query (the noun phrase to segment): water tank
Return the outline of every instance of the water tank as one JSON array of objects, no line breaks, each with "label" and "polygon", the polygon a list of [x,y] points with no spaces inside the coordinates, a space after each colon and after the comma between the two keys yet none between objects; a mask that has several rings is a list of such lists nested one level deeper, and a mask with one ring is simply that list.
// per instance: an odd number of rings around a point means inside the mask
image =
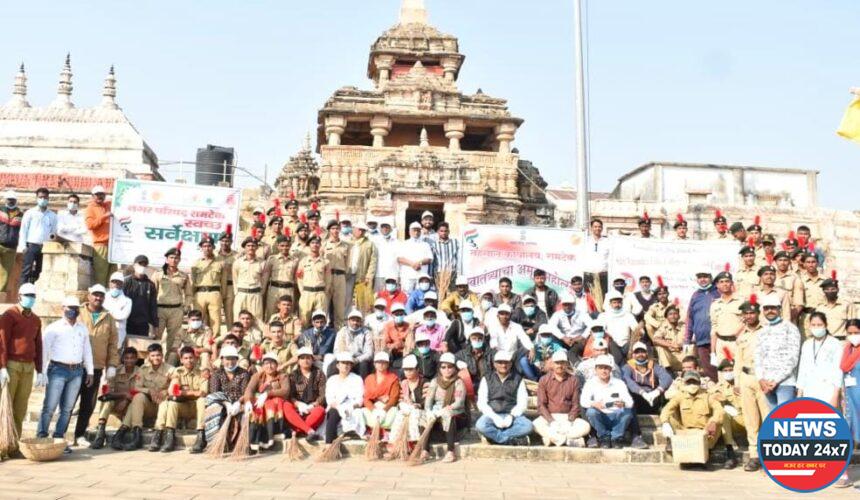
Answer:
[{"label": "water tank", "polygon": [[226,182],[229,186],[233,186],[233,175],[234,149],[225,147],[208,145],[204,148],[197,149],[196,164],[196,171],[195,182],[199,185],[209,185],[216,186],[221,182]]}]

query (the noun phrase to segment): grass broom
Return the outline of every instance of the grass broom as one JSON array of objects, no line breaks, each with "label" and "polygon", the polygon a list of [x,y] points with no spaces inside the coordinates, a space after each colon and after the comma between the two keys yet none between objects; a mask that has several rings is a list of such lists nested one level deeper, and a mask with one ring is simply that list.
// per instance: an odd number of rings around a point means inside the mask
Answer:
[{"label": "grass broom", "polygon": [[0,395],[0,461],[5,457],[8,457],[18,449],[18,434],[14,423],[12,403],[7,384],[4,386]]},{"label": "grass broom", "polygon": [[427,424],[418,441],[409,456],[408,463],[411,467],[423,463],[421,456],[423,451],[429,440],[432,429],[438,417],[433,417],[428,420]]},{"label": "grass broom", "polygon": [[390,460],[401,460],[406,461],[409,457],[409,435],[410,415],[408,412],[403,418],[400,432],[393,444],[390,454]]},{"label": "grass broom", "polygon": [[228,440],[230,426],[231,426],[233,416],[228,411],[225,419],[222,423],[221,427],[216,434],[213,440],[209,444],[205,452],[210,458],[220,458],[224,455]]},{"label": "grass broom", "polygon": [[317,462],[330,462],[338,460],[342,458],[341,445],[347,435],[341,433],[316,459]]},{"label": "grass broom", "polygon": [[249,456],[250,440],[250,417],[249,412],[244,412],[240,424],[239,432],[233,451],[230,457],[231,460],[243,460]]},{"label": "grass broom", "polygon": [[300,460],[304,458],[304,452],[298,443],[297,437],[294,431],[288,443],[285,452],[289,461],[296,461]]},{"label": "grass broom", "polygon": [[372,427],[371,435],[367,442],[364,455],[367,460],[372,461],[379,460],[381,454],[380,445],[381,423],[379,421],[376,425]]}]

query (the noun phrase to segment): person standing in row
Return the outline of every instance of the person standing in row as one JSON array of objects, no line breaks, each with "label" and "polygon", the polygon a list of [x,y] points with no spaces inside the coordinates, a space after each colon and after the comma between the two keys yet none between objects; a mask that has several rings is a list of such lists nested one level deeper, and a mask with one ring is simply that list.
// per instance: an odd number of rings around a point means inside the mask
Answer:
[{"label": "person standing in row", "polygon": [[132,302],[130,298],[124,295],[123,291],[124,283],[124,277],[122,272],[113,272],[110,277],[109,289],[104,301],[103,306],[113,317],[117,331],[118,341],[118,346],[124,346],[127,333],[127,322],[132,310]]},{"label": "person standing in row", "polygon": [[440,303],[444,301],[449,292],[453,290],[453,286],[460,271],[461,259],[460,244],[459,240],[450,237],[450,227],[448,222],[441,222],[438,227],[436,239],[432,242],[431,247],[433,254],[433,260],[431,276],[435,276],[435,282],[437,286],[438,299]]},{"label": "person standing in row", "polygon": [[268,282],[269,270],[264,259],[257,257],[258,241],[252,237],[247,237],[242,244],[244,254],[235,260],[232,267],[233,286],[234,292],[233,317],[238,318],[240,312],[244,310],[250,311],[255,318],[262,318],[264,313],[263,294],[263,284]]},{"label": "person standing in row", "polygon": [[9,279],[14,267],[16,256],[16,250],[18,245],[23,214],[22,210],[17,206],[17,199],[18,195],[12,190],[8,190],[2,195],[6,202],[0,209],[0,292],[6,292]]},{"label": "person standing in row", "polygon": [[144,255],[137,255],[133,262],[133,274],[124,279],[123,294],[132,301],[131,313],[126,322],[126,334],[145,337],[150,337],[150,328],[154,331],[158,328],[158,309],[156,284],[146,275],[146,268],[149,263],[148,257]]},{"label": "person standing in row", "polygon": [[162,345],[167,353],[167,363],[175,367],[178,363],[177,351],[185,310],[190,310],[193,299],[191,280],[188,275],[178,269],[181,258],[181,243],[176,247],[169,249],[165,254],[165,261],[161,270],[154,273],[152,280],[155,284],[158,307],[158,327],[156,333],[156,338],[160,337]]},{"label": "person standing in row", "polygon": [[106,200],[106,193],[104,187],[97,185],[92,188],[91,193],[93,197],[85,211],[85,224],[90,233],[93,247],[93,282],[106,285],[110,272],[110,266],[108,260],[108,248],[110,225],[113,215],[111,211],[111,202]]},{"label": "person standing in row", "polygon": [[744,319],[745,327],[737,339],[734,372],[734,378],[741,397],[741,408],[749,446],[750,459],[744,466],[744,471],[751,472],[758,471],[761,467],[757,446],[759,429],[763,420],[769,413],[770,409],[755,372],[755,359],[758,337],[763,328],[760,321],[760,309],[756,296],[751,296],[749,300],[743,303],[741,307]]},{"label": "person standing in row", "polygon": [[89,233],[86,226],[83,213],[79,209],[80,199],[75,193],[68,195],[67,202],[67,210],[61,210],[58,214],[57,231],[57,235],[71,242],[89,242]]},{"label": "person standing in row", "polygon": [[794,399],[796,390],[796,377],[801,345],[801,338],[799,330],[794,324],[784,321],[780,315],[781,305],[777,297],[772,295],[765,298],[761,305],[768,324],[758,335],[754,365],[757,378],[762,391],[772,409],[785,402]]},{"label": "person standing in row", "polygon": [[368,228],[366,224],[359,222],[353,226],[355,232],[349,259],[346,302],[348,308],[350,301],[354,298],[356,308],[365,314],[369,312],[373,305],[374,295],[374,281],[377,267],[378,255],[376,247],[368,238]]},{"label": "person standing in row", "polygon": [[297,283],[301,292],[299,307],[302,323],[306,325],[311,323],[311,314],[317,310],[328,311],[329,300],[332,284],[332,276],[330,264],[326,258],[321,255],[321,241],[318,236],[314,236],[309,239],[309,253],[299,261],[297,272]]},{"label": "person standing in row", "polygon": [[0,315],[0,389],[8,384],[14,422],[17,433],[21,437],[23,420],[26,414],[29,398],[33,385],[33,370],[38,374],[37,386],[46,385],[46,377],[43,372],[41,320],[32,310],[36,300],[36,290],[34,285],[29,283],[21,286],[18,291],[19,301]]},{"label": "person standing in row", "polygon": [[345,323],[345,316],[348,305],[352,300],[351,295],[347,300],[346,291],[346,269],[349,262],[350,244],[341,240],[340,223],[332,218],[327,225],[328,237],[322,250],[322,254],[329,264],[331,273],[331,283],[330,308],[333,318],[335,328],[339,330]]},{"label": "person standing in row", "polygon": [[235,293],[233,285],[232,267],[237,255],[232,249],[233,236],[232,233],[232,226],[228,225],[226,230],[219,239],[219,249],[217,257],[223,264],[223,272],[227,278],[226,287],[223,291],[222,296],[222,304],[226,325],[232,325],[234,320],[233,312],[233,308]]},{"label": "person standing in row", "polygon": [[269,318],[278,313],[278,304],[282,297],[289,297],[291,301],[295,301],[296,295],[295,273],[299,261],[290,255],[291,237],[284,235],[279,235],[276,241],[277,252],[268,258],[267,265],[270,271],[266,295],[265,317]]},{"label": "person standing in row", "polygon": [[51,237],[57,233],[57,217],[55,213],[48,209],[49,199],[49,190],[43,187],[36,190],[36,206],[27,210],[24,214],[21,225],[21,232],[18,244],[18,251],[24,253],[22,269],[19,279],[19,285],[25,283],[35,283],[41,274],[42,262],[42,248],[45,242],[50,241]]},{"label": "person standing in row", "polygon": [[421,237],[422,229],[421,223],[413,222],[409,227],[409,238],[400,243],[399,250],[397,253],[397,262],[399,265],[399,273],[401,288],[405,293],[409,294],[414,290],[421,275],[428,273],[429,267],[433,260],[433,255],[429,244]]},{"label": "person standing in row", "polygon": [[194,294],[194,301],[196,308],[202,312],[202,321],[214,332],[216,336],[220,334],[221,324],[221,316],[224,294],[227,288],[227,275],[224,261],[214,255],[215,243],[213,239],[207,236],[202,239],[199,244],[202,254],[201,258],[194,264],[191,270],[191,278]]}]

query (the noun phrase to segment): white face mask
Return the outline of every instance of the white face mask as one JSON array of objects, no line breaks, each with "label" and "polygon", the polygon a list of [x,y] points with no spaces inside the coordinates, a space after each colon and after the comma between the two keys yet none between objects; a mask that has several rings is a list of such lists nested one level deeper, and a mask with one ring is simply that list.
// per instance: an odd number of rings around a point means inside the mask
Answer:
[{"label": "white face mask", "polygon": [[814,337],[819,339],[824,337],[827,333],[827,332],[826,328],[822,328],[821,327],[817,328],[810,328],[810,332]]},{"label": "white face mask", "polygon": [[851,334],[853,335],[848,335],[847,340],[855,347],[860,346],[860,334]]},{"label": "white face mask", "polygon": [[145,271],[145,267],[139,264],[134,264],[133,266],[135,274],[137,274],[139,275],[144,273]]},{"label": "white face mask", "polygon": [[724,372],[723,375],[724,380],[730,382],[732,382],[734,379],[734,373],[732,372]]},{"label": "white face mask", "polygon": [[79,207],[78,203],[72,202],[68,202],[67,205],[68,210],[71,211],[77,211],[78,207]]}]

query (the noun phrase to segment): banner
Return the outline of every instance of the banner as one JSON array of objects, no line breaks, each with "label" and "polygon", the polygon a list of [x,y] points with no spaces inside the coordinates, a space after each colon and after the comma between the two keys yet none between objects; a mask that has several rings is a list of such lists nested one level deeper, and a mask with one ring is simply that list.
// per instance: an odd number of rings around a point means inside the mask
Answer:
[{"label": "banner", "polygon": [[470,225],[464,230],[462,243],[463,255],[463,269],[471,290],[477,292],[498,291],[498,280],[503,277],[511,278],[514,293],[521,293],[533,286],[533,273],[536,268],[547,272],[547,286],[559,292],[567,289],[573,276],[582,274],[584,234],[577,230],[515,226]]},{"label": "banner", "polygon": [[182,267],[190,267],[201,255],[198,244],[205,235],[211,235],[217,242],[230,223],[234,236],[238,234],[241,194],[240,189],[124,179],[118,179],[114,187],[112,206],[113,219],[110,232],[108,261],[115,264],[132,264],[135,256],[142,254],[149,258],[150,266],[161,266],[164,261],[164,253],[182,241]]},{"label": "banner", "polygon": [[730,264],[730,268],[733,272],[737,267],[740,245],[736,242],[693,240],[689,241],[649,239],[635,237],[613,236],[611,240],[608,272],[610,286],[613,279],[621,277],[627,279],[628,283],[638,286],[638,279],[642,276],[649,276],[656,288],[658,275],[662,277],[664,282],[670,291],[670,298],[678,297],[685,305],[697,287],[695,276],[696,272],[709,272],[715,275],[724,270],[726,262]]}]

